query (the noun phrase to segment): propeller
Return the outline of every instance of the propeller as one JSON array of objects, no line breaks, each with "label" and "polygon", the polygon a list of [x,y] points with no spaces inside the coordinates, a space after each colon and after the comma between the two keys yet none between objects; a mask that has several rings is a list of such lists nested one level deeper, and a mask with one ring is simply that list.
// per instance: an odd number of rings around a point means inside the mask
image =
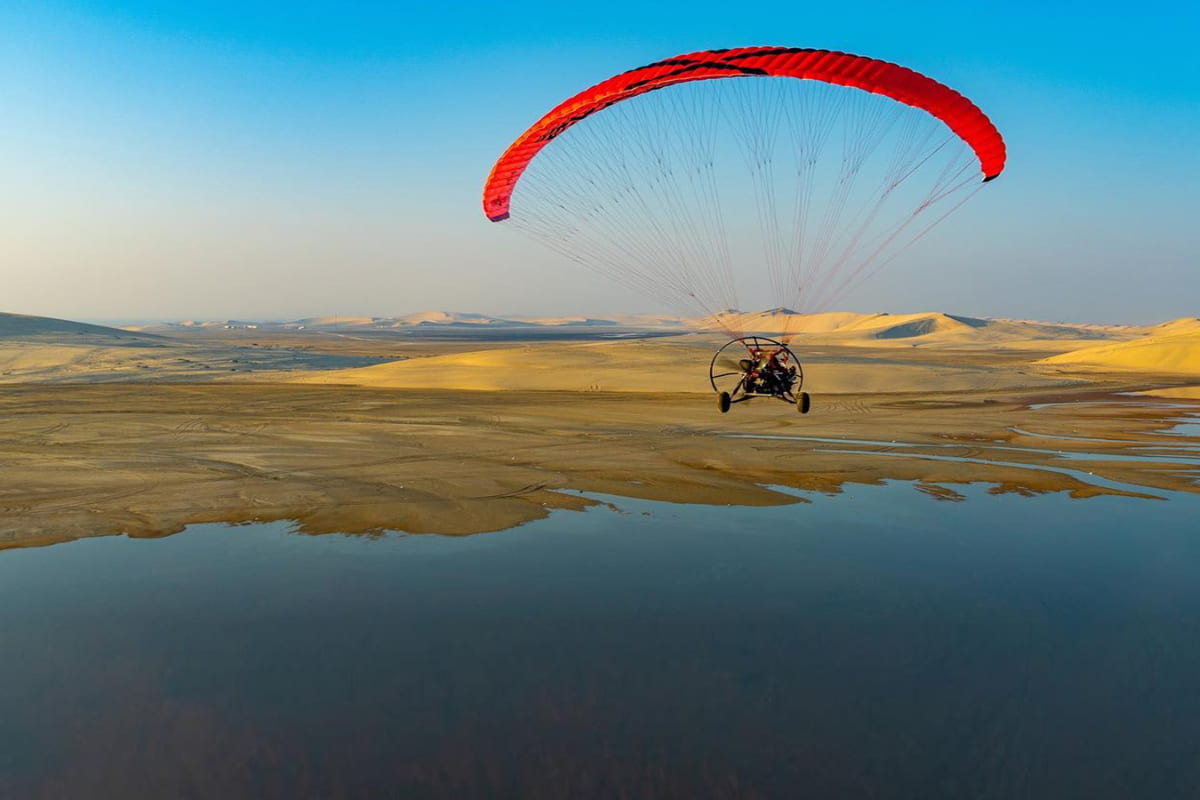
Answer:
[{"label": "propeller", "polygon": [[753,366],[753,362],[748,359],[743,359],[737,360],[727,356],[723,356],[717,359],[716,365],[729,372],[748,372]]}]

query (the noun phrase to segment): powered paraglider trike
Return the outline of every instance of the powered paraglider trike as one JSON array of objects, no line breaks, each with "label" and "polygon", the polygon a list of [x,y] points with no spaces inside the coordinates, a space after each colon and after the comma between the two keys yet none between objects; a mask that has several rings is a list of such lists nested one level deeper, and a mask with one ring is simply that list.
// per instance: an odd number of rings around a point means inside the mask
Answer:
[{"label": "powered paraglider trike", "polygon": [[795,405],[800,413],[808,413],[811,403],[810,396],[801,390],[804,378],[801,364],[789,346],[777,340],[761,336],[746,336],[733,339],[719,349],[710,363],[710,382],[718,397],[718,407],[723,414],[734,404],[758,397],[770,397]]},{"label": "powered paraglider trike", "polygon": [[[722,368],[714,358],[711,378],[724,412],[734,402],[769,395],[808,408],[807,396],[799,391],[800,367],[788,346],[800,315],[829,311],[860,283],[895,260],[1005,170],[1006,148],[998,129],[973,102],[955,90],[905,66],[843,52],[808,48],[763,46],[705,50],[671,57],[615,75],[562,101],[516,138],[495,163],[483,189],[483,210],[489,219],[521,230],[563,255],[670,307],[697,330],[722,331],[732,340],[723,350],[735,366]],[[767,320],[737,311],[748,307],[783,310]],[[771,358],[787,363],[782,374],[770,367]]]}]

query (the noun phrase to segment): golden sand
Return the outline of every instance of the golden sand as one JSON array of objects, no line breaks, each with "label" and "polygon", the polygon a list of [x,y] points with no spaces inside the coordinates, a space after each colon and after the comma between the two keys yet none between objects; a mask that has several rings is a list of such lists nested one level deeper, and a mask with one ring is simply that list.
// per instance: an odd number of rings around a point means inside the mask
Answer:
[{"label": "golden sand", "polygon": [[[1144,362],[1137,373],[1086,369],[1048,359],[1074,339],[1050,337],[1031,350],[1031,330],[1016,323],[1020,346],[949,345],[846,344],[796,337],[814,407],[807,417],[779,401],[761,399],[718,414],[706,373],[717,339],[697,335],[635,340],[535,344],[498,340],[440,342],[299,333],[196,332],[198,339],[66,345],[54,337],[0,340],[0,361],[10,371],[0,392],[0,546],[22,546],[107,534],[164,536],[193,523],[294,520],[303,533],[401,531],[459,534],[493,531],[595,502],[579,492],[690,503],[795,505],[804,499],[773,487],[836,492],[848,484],[900,480],[938,500],[959,500],[962,485],[983,482],[994,492],[1065,492],[1075,497],[1196,490],[1196,441],[1172,432],[1181,401],[1129,396],[1148,391],[1195,399],[1195,380]],[[369,355],[389,360],[376,366],[321,371],[293,369],[296,357],[338,358]],[[862,318],[841,322],[860,331],[881,329]],[[1181,344],[1191,333],[1144,334]],[[953,335],[982,329],[951,318]],[[938,335],[938,320],[917,338]]]},{"label": "golden sand", "polygon": [[1169,374],[1200,375],[1200,330],[1175,328],[1165,334],[1142,337],[1125,343],[1100,345],[1072,351],[1044,359],[1042,363],[1108,371],[1129,371],[1154,374]]}]

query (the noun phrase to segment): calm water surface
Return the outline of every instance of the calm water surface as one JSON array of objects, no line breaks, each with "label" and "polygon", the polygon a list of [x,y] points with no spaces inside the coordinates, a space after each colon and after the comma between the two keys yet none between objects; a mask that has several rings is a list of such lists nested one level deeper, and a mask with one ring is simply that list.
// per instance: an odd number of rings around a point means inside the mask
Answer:
[{"label": "calm water surface", "polygon": [[939,502],[906,483],[888,483],[776,508],[685,506],[615,498],[586,512],[562,512],[512,531],[464,538],[389,535],[378,538],[296,535],[286,525],[200,526],[162,540],[95,539],[39,549],[0,552],[0,796],[7,797],[532,797],[645,796],[670,797],[1200,797],[1200,496],[1171,494],[1164,500],[994,495],[984,485],[962,489],[966,502]]}]

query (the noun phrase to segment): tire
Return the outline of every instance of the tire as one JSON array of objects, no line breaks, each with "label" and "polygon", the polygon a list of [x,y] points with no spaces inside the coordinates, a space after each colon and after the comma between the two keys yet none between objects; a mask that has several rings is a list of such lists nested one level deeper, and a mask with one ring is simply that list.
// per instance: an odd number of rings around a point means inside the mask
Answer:
[{"label": "tire", "polygon": [[718,396],[718,407],[721,413],[726,413],[730,410],[731,404],[731,398],[729,392],[721,392]]},{"label": "tire", "polygon": [[805,414],[809,413],[811,406],[811,400],[810,395],[806,392],[800,392],[797,398],[797,408],[800,414]]}]

